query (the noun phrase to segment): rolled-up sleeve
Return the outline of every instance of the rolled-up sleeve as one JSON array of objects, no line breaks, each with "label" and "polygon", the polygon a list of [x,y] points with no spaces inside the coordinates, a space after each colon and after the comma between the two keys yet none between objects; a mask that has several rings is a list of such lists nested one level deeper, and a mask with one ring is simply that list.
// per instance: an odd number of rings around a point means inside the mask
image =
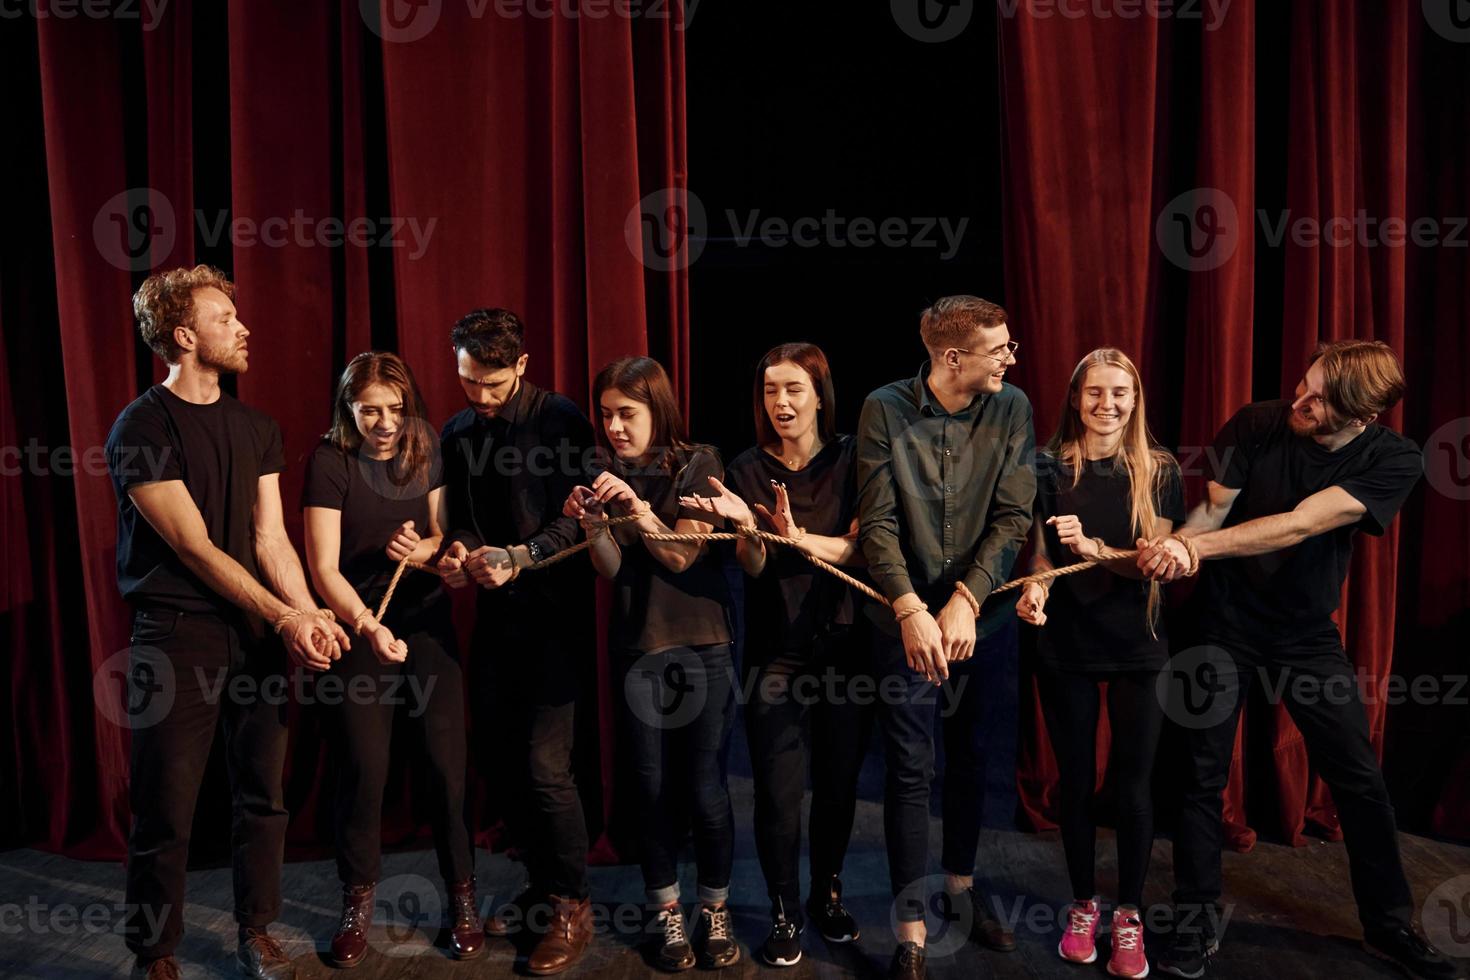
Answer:
[{"label": "rolled-up sleeve", "polygon": [[864,403],[858,427],[857,470],[859,501],[859,539],[872,579],[891,601],[914,590],[901,547],[897,486],[894,472],[888,414],[880,398],[870,396]]}]

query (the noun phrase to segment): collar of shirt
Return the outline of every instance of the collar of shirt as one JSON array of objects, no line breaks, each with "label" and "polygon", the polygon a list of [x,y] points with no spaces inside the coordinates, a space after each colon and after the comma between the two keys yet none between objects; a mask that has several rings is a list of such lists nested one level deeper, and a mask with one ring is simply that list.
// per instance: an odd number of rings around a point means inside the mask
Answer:
[{"label": "collar of shirt", "polygon": [[948,412],[933,394],[926,382],[932,370],[932,361],[926,360],[920,367],[918,373],[913,382],[916,403],[921,413],[932,416],[947,415],[957,420],[962,421],[969,419],[972,413],[982,409],[989,395],[983,393],[977,394],[965,408],[955,413]]}]

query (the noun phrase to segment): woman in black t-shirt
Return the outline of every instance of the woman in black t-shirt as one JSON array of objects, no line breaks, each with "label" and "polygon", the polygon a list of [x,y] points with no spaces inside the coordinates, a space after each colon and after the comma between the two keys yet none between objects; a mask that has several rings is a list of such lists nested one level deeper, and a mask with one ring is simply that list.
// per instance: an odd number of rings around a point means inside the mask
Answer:
[{"label": "woman in black t-shirt", "polygon": [[[644,533],[706,533],[713,530],[707,515],[680,505],[680,497],[712,494],[708,480],[724,475],[715,449],[688,443],[668,378],[659,363],[640,356],[617,361],[604,368],[594,381],[594,400],[601,415],[600,443],[612,452],[608,468],[587,487],[576,487],[565,503],[565,513],[582,521],[592,541],[591,557],[597,572],[614,581],[614,604],[610,642],[625,703],[625,742],[631,752],[637,787],[641,859],[647,897],[661,938],[656,960],[663,969],[688,970],[698,960],[707,968],[726,967],[740,959],[727,904],[734,849],[734,826],[726,773],[728,738],[735,710],[729,587],[721,560],[703,543],[645,541]],[[685,812],[691,814],[701,913],[691,942],[680,905],[677,864]],[[608,530],[605,517],[643,513],[640,521]]]},{"label": "woman in black t-shirt", "polygon": [[449,889],[452,910],[451,945],[457,958],[475,957],[484,947],[474,894],[473,857],[464,816],[466,741],[462,679],[448,598],[435,575],[406,571],[382,623],[373,614],[401,558],[430,563],[441,543],[443,493],[437,436],[425,419],[422,400],[407,365],[392,353],[364,353],[351,360],[338,383],[331,428],[309,460],[303,501],[309,570],[316,590],[344,624],[362,638],[317,683],[317,699],[332,707],[337,723],[336,845],[339,875],[343,886],[343,912],[329,952],[336,966],[353,967],[364,957],[380,865],[380,822],[395,709],[420,728],[432,793],[430,804],[440,868]]},{"label": "woman in black t-shirt", "polygon": [[[1025,587],[1016,609],[1022,620],[1038,626],[1039,680],[1043,711],[1059,767],[1060,825],[1074,897],[1058,952],[1065,960],[1093,962],[1100,907],[1094,888],[1095,826],[1089,813],[1095,784],[1095,743],[1100,701],[1099,682],[1106,682],[1111,738],[1107,777],[1117,789],[1119,904],[1113,914],[1110,974],[1138,978],[1148,973],[1139,908],[1153,838],[1150,776],[1164,715],[1156,691],[1157,677],[1168,656],[1158,585],[1143,580],[1132,559],[1119,559],[1093,569]],[[1104,347],[1085,356],[1072,374],[1060,429],[1038,454],[1034,572],[1098,555],[1100,545],[1129,550],[1138,539],[1166,535],[1185,518],[1179,468],[1172,455],[1153,445],[1146,424],[1142,386],[1134,363],[1120,351]]]},{"label": "woman in black t-shirt", "polygon": [[[860,929],[842,903],[840,874],[854,819],[857,778],[869,737],[873,704],[853,684],[872,685],[868,646],[849,585],[815,567],[791,548],[767,548],[758,538],[740,538],[735,552],[748,577],[745,601],[747,688],[753,693],[745,714],[755,781],[755,833],[758,853],[772,903],[772,925],[761,956],[771,966],[792,966],[801,959],[800,934],[804,925],[799,886],[800,815],[808,768],[803,729],[810,728],[813,791],[809,831],[811,887],[807,910],[821,935],[833,943],[857,940]],[[754,411],[758,444],[731,462],[724,483],[711,479],[716,497],[687,497],[681,502],[741,526],[756,527],[752,505],[773,533],[801,539],[801,548],[835,565],[865,565],[858,543],[854,438],[835,433],[835,400],[828,361],[818,346],[797,343],[778,346],[764,356],[755,374]]]}]

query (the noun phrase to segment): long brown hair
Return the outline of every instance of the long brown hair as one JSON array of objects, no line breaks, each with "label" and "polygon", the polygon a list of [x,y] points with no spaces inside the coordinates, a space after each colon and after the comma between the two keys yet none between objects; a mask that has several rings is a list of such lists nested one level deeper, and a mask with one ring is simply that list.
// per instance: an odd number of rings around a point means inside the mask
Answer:
[{"label": "long brown hair", "polygon": [[834,386],[828,361],[820,347],[803,341],[778,345],[767,352],[760,361],[755,372],[753,400],[756,439],[756,444],[761,447],[780,446],[781,441],[765,409],[764,374],[768,367],[783,363],[790,363],[803,370],[811,379],[820,403],[817,420],[818,437],[824,445],[836,439],[835,402]]},{"label": "long brown hair", "polygon": [[394,484],[405,487],[423,481],[426,488],[437,445],[432,427],[427,420],[423,399],[410,369],[404,360],[394,353],[369,351],[359,354],[350,361],[340,377],[334,397],[332,424],[324,437],[344,453],[355,454],[360,450],[363,438],[352,412],[352,403],[358,400],[365,389],[374,384],[380,384],[396,391],[403,404],[403,419],[396,454],[390,462],[389,472]]},{"label": "long brown hair", "polygon": [[[680,455],[696,447],[688,441],[685,424],[667,374],[658,362],[648,357],[636,356],[622,358],[608,364],[594,378],[592,398],[594,411],[600,411],[601,397],[607,390],[614,389],[648,407],[654,423],[649,450],[658,453],[656,464],[668,468],[670,451]],[[596,430],[599,445],[607,452],[609,460],[617,460],[606,433],[606,426],[598,423]]]},{"label": "long brown hair", "polygon": [[[1135,365],[1127,355],[1115,348],[1099,348],[1085,355],[1078,363],[1070,379],[1058,427],[1046,447],[1046,452],[1071,470],[1073,487],[1077,486],[1087,463],[1083,442],[1086,431],[1075,403],[1080,400],[1082,386],[1089,370],[1094,367],[1117,367],[1129,374],[1134,390],[1134,407],[1112,462],[1130,478],[1130,525],[1132,535],[1151,539],[1156,535],[1159,518],[1155,502],[1155,494],[1180,472],[1174,456],[1155,443],[1147,427],[1144,393],[1140,375]],[[1148,625],[1152,634],[1157,623],[1161,602],[1161,594],[1158,582],[1152,581],[1147,605]]]}]

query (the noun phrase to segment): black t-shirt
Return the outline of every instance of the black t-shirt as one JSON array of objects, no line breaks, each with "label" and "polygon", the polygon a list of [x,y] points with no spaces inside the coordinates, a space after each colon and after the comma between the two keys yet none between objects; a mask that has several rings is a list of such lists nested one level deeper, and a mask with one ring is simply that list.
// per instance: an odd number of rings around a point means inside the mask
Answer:
[{"label": "black t-shirt", "polygon": [[120,592],[132,605],[195,612],[234,613],[236,608],[195,575],[133,505],[127,490],[145,483],[182,480],[200,512],[211,542],[258,578],[253,544],[252,517],[260,477],[285,470],[280,429],[273,419],[222,392],[215,402],[201,405],[184,400],[162,385],[154,385],[122,411],[111,430],[105,447],[118,506],[117,566]]},{"label": "black t-shirt", "polygon": [[[668,648],[729,643],[732,637],[729,615],[732,599],[723,567],[728,553],[710,542],[697,560],[683,572],[675,573],[649,553],[632,524],[613,529],[622,550],[622,562],[614,583],[613,642],[617,649],[652,654]],[[669,454],[668,464],[630,473],[614,462],[613,471],[624,478],[666,526],[673,528],[680,517],[720,526],[724,522],[715,515],[679,507],[679,496],[715,496],[707,477],[724,478],[719,454],[713,447],[699,446]]]},{"label": "black t-shirt", "polygon": [[1337,485],[1367,507],[1359,522],[1311,537],[1293,547],[1259,556],[1205,561],[1202,572],[1206,627],[1252,635],[1299,638],[1335,630],[1330,618],[1340,603],[1341,589],[1348,572],[1355,530],[1380,536],[1391,523],[1423,471],[1422,453],[1410,439],[1376,424],[1333,453],[1312,439],[1294,434],[1289,426],[1290,403],[1278,400],[1246,405],[1222,427],[1214,443],[1214,458],[1222,469],[1216,483],[1241,490],[1222,526],[1231,527],[1261,517],[1291,512],[1304,498]]},{"label": "black t-shirt", "polygon": [[[426,535],[430,526],[429,491],[440,485],[441,466],[431,466],[428,474],[414,485],[395,479],[388,460],[376,460],[362,454],[347,454],[327,440],[321,441],[308,461],[301,506],[333,509],[342,512],[338,568],[365,604],[376,609],[398,564],[385,555],[386,544],[405,521],[413,520],[417,533]],[[445,595],[437,575],[408,570],[400,580],[388,614],[395,622],[422,612]]]},{"label": "black t-shirt", "polygon": [[[1147,616],[1149,584],[1099,567],[1053,579],[1046,605],[1047,622],[1039,631],[1037,649],[1041,661],[1051,668],[1095,672],[1154,670],[1163,666],[1170,654],[1162,617],[1151,636]],[[1133,549],[1137,539],[1130,521],[1131,478],[1113,459],[1087,460],[1075,487],[1071,468],[1044,451],[1036,454],[1037,485],[1036,519],[1042,526],[1046,556],[1056,568],[1082,561],[1060,541],[1056,529],[1043,523],[1052,516],[1077,515],[1087,536],[1100,537],[1112,548]],[[1154,489],[1154,504],[1158,517],[1172,521],[1176,527],[1186,518],[1182,485],[1177,465],[1163,469]]]},{"label": "black t-shirt", "polygon": [[[747,581],[745,611],[747,656],[754,662],[764,662],[783,654],[807,652],[818,637],[853,624],[854,600],[850,586],[818,569],[793,549],[777,546],[767,548],[767,560],[761,576]],[[857,513],[855,456],[856,439],[842,435],[825,445],[801,470],[793,471],[758,446],[741,453],[728,467],[725,484],[753,509],[760,503],[772,512],[776,510],[774,480],[785,483],[796,523],[810,534],[837,537],[847,536]]]}]

